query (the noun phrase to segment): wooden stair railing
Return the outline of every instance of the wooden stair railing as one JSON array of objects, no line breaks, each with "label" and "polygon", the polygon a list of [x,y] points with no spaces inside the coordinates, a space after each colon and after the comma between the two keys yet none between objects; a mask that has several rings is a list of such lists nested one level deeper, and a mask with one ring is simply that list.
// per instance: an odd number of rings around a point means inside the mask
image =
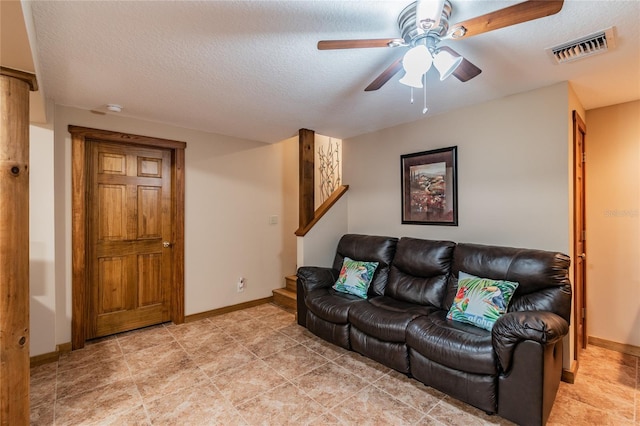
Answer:
[{"label": "wooden stair railing", "polygon": [[303,236],[307,234],[312,228],[330,209],[347,191],[349,187],[348,185],[341,185],[331,194],[323,204],[321,204],[315,212],[310,222],[305,226],[300,227],[295,233],[296,236]]}]

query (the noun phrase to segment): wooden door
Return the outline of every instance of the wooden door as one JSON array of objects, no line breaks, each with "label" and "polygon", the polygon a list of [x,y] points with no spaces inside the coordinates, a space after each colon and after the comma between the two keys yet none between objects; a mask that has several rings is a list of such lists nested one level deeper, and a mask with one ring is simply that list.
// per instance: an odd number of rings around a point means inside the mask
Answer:
[{"label": "wooden door", "polygon": [[586,322],[587,318],[586,311],[586,234],[585,211],[585,168],[586,158],[585,147],[586,125],[577,112],[573,110],[574,148],[574,273],[573,282],[574,286],[575,330],[575,350],[574,359],[579,359],[580,350],[586,347],[587,343]]},{"label": "wooden door", "polygon": [[184,176],[186,143],[177,141],[69,125],[72,138],[72,308],[71,326],[72,350],[83,348],[87,339],[166,321],[184,323]]},{"label": "wooden door", "polygon": [[171,150],[132,146],[108,142],[91,142],[89,152],[89,230],[89,301],[87,338],[94,338],[168,321],[172,270],[170,253],[172,236],[171,179]]}]

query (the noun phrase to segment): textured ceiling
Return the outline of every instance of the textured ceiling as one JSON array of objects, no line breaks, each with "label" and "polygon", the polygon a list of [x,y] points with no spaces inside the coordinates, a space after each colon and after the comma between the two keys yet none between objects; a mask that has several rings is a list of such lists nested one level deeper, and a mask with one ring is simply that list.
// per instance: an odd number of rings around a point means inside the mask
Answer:
[{"label": "textured ceiling", "polygon": [[[396,18],[409,1],[46,1],[23,2],[36,28],[32,40],[39,83],[46,96],[58,104],[88,109],[102,108],[109,102],[123,105],[123,115],[254,140],[275,142],[295,135],[300,128],[309,128],[321,134],[344,138],[423,118],[421,91],[416,94],[416,103],[410,105],[410,89],[398,82],[401,72],[378,91],[364,93],[363,89],[394,60],[405,52],[405,48],[389,48],[317,51],[317,40],[399,37]],[[563,81],[571,81],[586,110],[640,98],[640,1],[596,1],[566,0],[560,14],[465,39],[446,43],[484,71],[476,78],[464,84],[453,78],[440,82],[432,69],[427,79],[428,116]],[[617,47],[609,53],[562,65],[554,65],[543,49],[610,27],[616,26]],[[517,3],[513,1],[453,1],[452,23]]]}]

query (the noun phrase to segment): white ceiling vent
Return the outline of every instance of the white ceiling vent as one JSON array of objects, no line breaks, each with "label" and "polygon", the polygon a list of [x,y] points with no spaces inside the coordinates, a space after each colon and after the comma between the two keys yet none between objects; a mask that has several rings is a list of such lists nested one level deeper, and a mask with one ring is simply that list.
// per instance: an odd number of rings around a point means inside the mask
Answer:
[{"label": "white ceiling vent", "polygon": [[607,52],[615,47],[614,27],[609,28],[573,41],[567,42],[557,46],[545,49],[556,64],[560,64],[588,57],[593,55]]}]

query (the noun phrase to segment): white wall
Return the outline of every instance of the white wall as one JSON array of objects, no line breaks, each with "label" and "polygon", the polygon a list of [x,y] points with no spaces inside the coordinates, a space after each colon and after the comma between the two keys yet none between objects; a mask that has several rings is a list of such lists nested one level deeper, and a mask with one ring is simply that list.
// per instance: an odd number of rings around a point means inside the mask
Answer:
[{"label": "white wall", "polygon": [[[569,252],[568,169],[567,127],[568,83],[563,83],[545,88],[508,97],[415,122],[344,140],[343,144],[344,182],[349,185],[349,232],[396,236],[403,236],[535,248]],[[458,145],[458,192],[459,226],[401,225],[400,155]]]},{"label": "white wall", "polygon": [[54,241],[55,235],[53,209],[54,211],[53,158],[54,139],[53,130],[32,125],[29,129],[30,134],[29,183],[29,238],[30,250],[29,254],[30,296],[30,355],[35,355],[50,352],[55,348],[56,303],[55,294],[55,250]]},{"label": "white wall", "polygon": [[[418,121],[345,140],[343,144],[344,182],[350,185],[348,227],[349,232],[393,236],[408,236],[559,251],[571,255],[572,200],[571,195],[571,108],[581,108],[568,82],[511,96]],[[401,225],[400,155],[440,148],[458,146],[458,226]],[[563,366],[570,369],[573,356],[573,341],[571,333],[565,340]]]},{"label": "white wall", "polygon": [[315,266],[332,267],[337,247],[340,238],[348,232],[348,191],[327,212],[312,228],[305,236],[297,238],[298,242],[297,251],[297,261],[298,267],[305,266]]},{"label": "white wall", "polygon": [[587,111],[586,161],[587,265],[587,336],[640,347],[640,141],[640,101],[626,103]]},{"label": "white wall", "polygon": [[[55,245],[55,280],[47,279],[43,287],[36,287],[37,296],[46,295],[48,313],[32,314],[32,356],[55,351],[55,345],[71,341],[71,159],[70,136],[67,130],[69,124],[187,142],[185,178],[185,311],[188,315],[270,296],[271,290],[284,286],[284,276],[296,273],[296,241],[294,233],[298,226],[297,171],[297,137],[275,144],[267,144],[132,119],[115,115],[98,115],[75,108],[56,106],[54,112],[54,147],[42,153],[55,167],[34,178],[38,181],[33,185],[44,185],[48,195],[55,194],[55,205],[48,201],[47,208],[31,209],[46,229],[47,246]],[[241,277],[246,277],[247,287],[243,293],[236,293],[236,282]],[[270,216],[277,216],[277,224],[270,224]]]}]

